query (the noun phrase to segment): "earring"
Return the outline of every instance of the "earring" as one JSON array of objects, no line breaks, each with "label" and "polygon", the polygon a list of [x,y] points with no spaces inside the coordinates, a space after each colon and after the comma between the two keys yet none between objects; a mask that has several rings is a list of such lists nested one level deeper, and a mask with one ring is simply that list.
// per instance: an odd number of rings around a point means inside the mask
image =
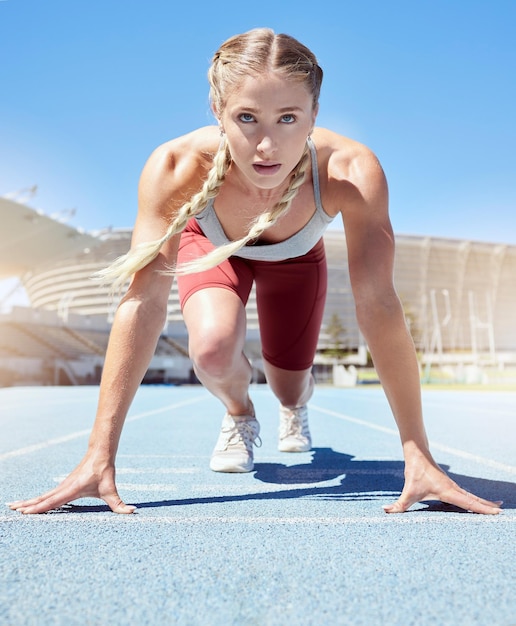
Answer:
[{"label": "earring", "polygon": [[220,136],[223,137],[225,133],[225,132],[222,126],[220,126],[219,129]]}]

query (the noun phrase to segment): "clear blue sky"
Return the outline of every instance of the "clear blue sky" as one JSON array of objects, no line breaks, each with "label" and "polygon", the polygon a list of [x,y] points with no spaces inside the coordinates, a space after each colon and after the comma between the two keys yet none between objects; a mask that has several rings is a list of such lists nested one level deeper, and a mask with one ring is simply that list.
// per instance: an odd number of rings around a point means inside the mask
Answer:
[{"label": "clear blue sky", "polygon": [[206,73],[211,55],[225,38],[259,25],[292,34],[314,50],[325,72],[318,123],[366,143],[380,157],[390,184],[392,219],[396,233],[460,238],[516,244],[516,2],[512,0],[340,0],[284,3],[268,0],[252,3],[228,1],[205,3],[157,0],[0,0],[0,195],[37,184],[39,191],[29,204],[49,214],[76,208],[71,224],[90,230],[133,225],[136,209],[136,189],[141,168],[153,148],[168,139],[213,121],[209,109]]}]

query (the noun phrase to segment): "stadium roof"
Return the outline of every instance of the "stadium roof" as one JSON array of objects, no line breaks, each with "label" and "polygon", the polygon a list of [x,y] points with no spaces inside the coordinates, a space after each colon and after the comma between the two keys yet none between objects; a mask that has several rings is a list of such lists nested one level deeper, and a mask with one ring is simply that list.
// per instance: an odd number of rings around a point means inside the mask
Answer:
[{"label": "stadium roof", "polygon": [[61,259],[68,258],[98,245],[102,242],[98,237],[79,230],[27,206],[4,197],[0,197],[0,279],[17,276],[19,277],[35,269],[54,264]]}]

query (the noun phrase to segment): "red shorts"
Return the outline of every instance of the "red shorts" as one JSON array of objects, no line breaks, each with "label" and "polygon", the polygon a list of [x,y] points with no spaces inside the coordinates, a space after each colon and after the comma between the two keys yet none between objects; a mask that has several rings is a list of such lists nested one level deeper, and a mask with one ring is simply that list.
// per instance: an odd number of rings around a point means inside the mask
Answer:
[{"label": "red shorts", "polygon": [[[303,370],[312,367],[324,311],[327,286],[327,270],[324,246],[322,238],[306,255],[282,261],[256,261],[233,256],[214,268],[177,278],[180,301],[182,308],[189,297],[199,290],[212,287],[223,288],[235,292],[245,307],[254,281],[256,288],[257,307],[263,358],[276,367],[288,370]],[[212,250],[213,246],[203,233],[195,219],[191,219],[181,237],[177,264],[201,256]]]}]

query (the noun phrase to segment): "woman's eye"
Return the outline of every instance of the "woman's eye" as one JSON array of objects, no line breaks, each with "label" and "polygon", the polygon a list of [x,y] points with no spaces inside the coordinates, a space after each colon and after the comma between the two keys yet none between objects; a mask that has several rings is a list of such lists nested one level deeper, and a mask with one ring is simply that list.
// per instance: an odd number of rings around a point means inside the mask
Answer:
[{"label": "woman's eye", "polygon": [[252,114],[246,113],[242,113],[239,117],[242,122],[246,122],[246,123],[254,121],[254,117]]},{"label": "woman's eye", "polygon": [[282,116],[281,120],[285,123],[293,123],[295,120],[295,116],[291,114],[286,114]]}]

